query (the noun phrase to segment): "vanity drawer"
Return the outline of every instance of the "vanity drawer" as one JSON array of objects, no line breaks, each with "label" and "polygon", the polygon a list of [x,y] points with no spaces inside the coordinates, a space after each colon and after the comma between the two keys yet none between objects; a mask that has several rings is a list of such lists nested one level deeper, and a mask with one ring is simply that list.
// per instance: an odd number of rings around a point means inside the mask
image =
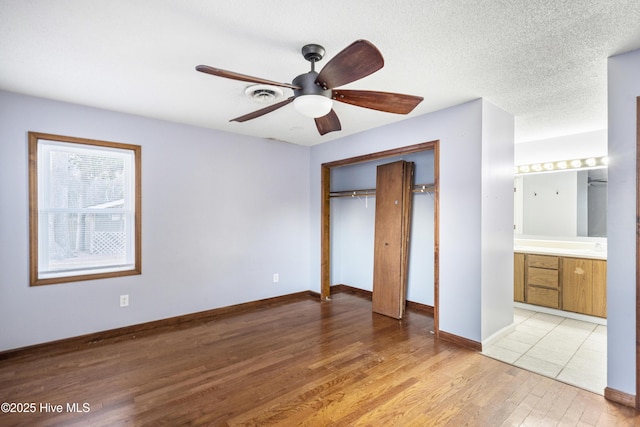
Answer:
[{"label": "vanity drawer", "polygon": [[529,286],[527,289],[527,302],[531,304],[549,307],[559,309],[559,292],[558,290]]},{"label": "vanity drawer", "polygon": [[533,285],[542,286],[551,288],[558,289],[559,281],[559,277],[558,270],[545,269],[545,268],[528,267],[527,274],[527,285]]},{"label": "vanity drawer", "polygon": [[557,270],[559,263],[557,256],[537,255],[529,254],[527,257],[527,263],[529,267],[543,268],[548,269],[553,269]]}]

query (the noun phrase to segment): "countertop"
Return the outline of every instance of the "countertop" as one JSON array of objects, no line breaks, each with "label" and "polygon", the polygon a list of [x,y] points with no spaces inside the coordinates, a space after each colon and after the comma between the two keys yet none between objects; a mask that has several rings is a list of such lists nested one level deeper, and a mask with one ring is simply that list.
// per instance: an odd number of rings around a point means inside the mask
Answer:
[{"label": "countertop", "polygon": [[590,242],[558,241],[540,240],[516,239],[514,242],[514,252],[522,253],[548,255],[581,258],[585,258],[607,260],[607,248],[606,244]]}]

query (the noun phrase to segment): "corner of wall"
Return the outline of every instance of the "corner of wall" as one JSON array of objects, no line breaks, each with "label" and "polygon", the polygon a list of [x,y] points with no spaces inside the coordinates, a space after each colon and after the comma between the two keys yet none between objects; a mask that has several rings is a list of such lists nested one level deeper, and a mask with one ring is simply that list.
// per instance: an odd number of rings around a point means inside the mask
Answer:
[{"label": "corner of wall", "polygon": [[637,123],[636,99],[640,94],[640,81],[638,77],[640,70],[640,49],[608,58],[608,155],[610,159],[608,172],[607,229],[607,241],[608,249],[607,272],[608,335],[607,346],[607,384],[609,388],[635,395],[637,390],[636,377],[636,331],[637,325],[636,300],[631,296],[636,295],[636,178]]},{"label": "corner of wall", "polygon": [[481,338],[484,340],[510,325],[513,320],[513,195],[514,119],[513,115],[483,99],[482,108],[482,171],[481,244]]}]

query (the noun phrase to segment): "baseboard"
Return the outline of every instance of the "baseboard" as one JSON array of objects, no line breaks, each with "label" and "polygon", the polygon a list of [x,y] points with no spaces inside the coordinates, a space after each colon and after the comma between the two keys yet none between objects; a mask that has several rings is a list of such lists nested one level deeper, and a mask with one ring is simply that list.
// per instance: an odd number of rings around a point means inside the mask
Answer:
[{"label": "baseboard", "polygon": [[481,342],[484,349],[489,347],[502,338],[508,335],[516,330],[516,323],[511,323],[511,324],[500,330],[496,332],[486,339]]},{"label": "baseboard", "polygon": [[362,289],[343,284],[338,284],[330,286],[331,293],[348,293],[361,296],[370,299],[372,298],[372,292],[367,290]]},{"label": "baseboard", "polygon": [[606,386],[604,393],[604,397],[608,400],[632,408],[636,408],[636,396],[607,387]]},{"label": "baseboard", "polygon": [[424,313],[429,315],[432,316],[434,315],[434,308],[435,307],[424,304],[411,301],[406,301],[406,307],[411,310]]},{"label": "baseboard", "polygon": [[471,349],[480,352],[482,351],[482,343],[475,341],[453,334],[440,330],[437,335],[437,338]]},{"label": "baseboard", "polygon": [[521,308],[526,310],[539,312],[576,320],[588,322],[606,326],[607,324],[607,319],[588,315],[561,310],[540,306],[523,303],[514,301],[514,307]]},{"label": "baseboard", "polygon": [[[357,288],[348,285],[342,284],[337,284],[330,287],[332,293],[348,293],[362,296],[371,300],[372,296],[372,292],[370,291]],[[424,313],[433,316],[434,314],[434,307],[424,304],[416,302],[410,301],[406,301],[406,308],[415,311]]]},{"label": "baseboard", "polygon": [[165,331],[169,329],[183,328],[208,321],[216,317],[244,312],[258,308],[276,304],[285,303],[297,300],[311,298],[319,300],[319,294],[309,291],[304,291],[290,294],[199,312],[138,324],[64,339],[52,341],[0,352],[0,360],[12,359],[36,355],[41,356],[45,353],[49,355],[61,354],[92,346],[125,340]]}]

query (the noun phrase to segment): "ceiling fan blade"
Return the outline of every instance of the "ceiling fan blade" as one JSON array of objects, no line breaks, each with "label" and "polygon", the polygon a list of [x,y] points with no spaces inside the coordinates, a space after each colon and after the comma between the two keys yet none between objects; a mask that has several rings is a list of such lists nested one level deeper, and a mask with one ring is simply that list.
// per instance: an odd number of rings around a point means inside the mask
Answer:
[{"label": "ceiling fan blade", "polygon": [[423,97],[395,93],[372,91],[350,90],[334,90],[332,96],[334,100],[357,106],[391,113],[402,114],[409,114],[423,99]]},{"label": "ceiling fan blade", "polygon": [[324,135],[330,132],[337,131],[341,131],[341,124],[333,108],[329,113],[324,116],[314,119],[318,130],[320,135]]},{"label": "ceiling fan blade", "polygon": [[365,40],[358,40],[345,48],[329,61],[322,69],[317,77],[316,82],[326,90],[341,86],[360,79],[371,74],[380,69],[384,66],[384,60],[379,50],[372,44]]},{"label": "ceiling fan blade", "polygon": [[231,121],[240,122],[244,122],[261,116],[276,110],[292,102],[294,98],[293,96],[285,100],[253,112],[230,120]]},{"label": "ceiling fan blade", "polygon": [[198,65],[195,70],[205,73],[217,76],[240,81],[254,83],[270,85],[289,88],[298,90],[302,89],[301,87],[294,85],[286,83],[282,83],[242,74],[230,71],[212,67],[205,65]]}]

